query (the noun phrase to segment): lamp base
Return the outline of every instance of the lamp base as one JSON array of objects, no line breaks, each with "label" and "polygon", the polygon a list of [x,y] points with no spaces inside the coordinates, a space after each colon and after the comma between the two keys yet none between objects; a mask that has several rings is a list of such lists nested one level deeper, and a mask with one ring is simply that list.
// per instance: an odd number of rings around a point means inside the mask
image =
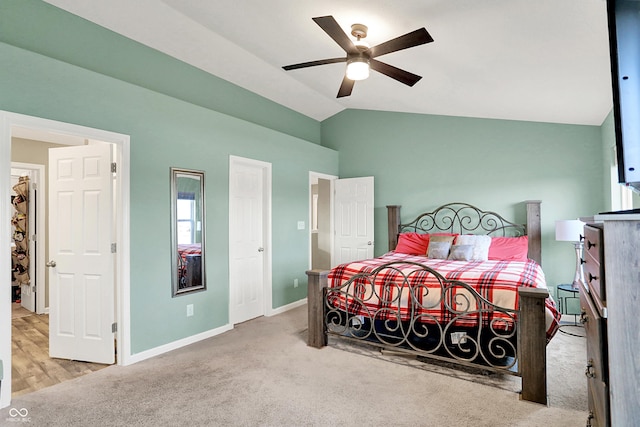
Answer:
[{"label": "lamp base", "polygon": [[582,256],[583,250],[583,242],[581,241],[579,242],[575,242],[574,245],[576,253],[576,269],[575,274],[572,285],[573,289],[578,290],[579,284],[584,283],[584,279],[582,266],[583,262]]}]

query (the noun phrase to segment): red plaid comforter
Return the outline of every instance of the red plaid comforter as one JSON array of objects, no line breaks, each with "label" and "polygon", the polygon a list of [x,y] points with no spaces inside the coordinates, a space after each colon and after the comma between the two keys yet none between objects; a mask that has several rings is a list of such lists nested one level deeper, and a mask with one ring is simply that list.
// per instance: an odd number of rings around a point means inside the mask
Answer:
[{"label": "red plaid comforter", "polygon": [[[365,286],[366,280],[357,279],[344,290],[347,294],[333,294],[332,302],[335,306],[343,309],[347,306],[350,313],[369,316],[373,313],[392,313],[392,317],[399,313],[401,320],[408,320],[411,316],[413,306],[414,316],[425,322],[448,322],[455,319],[455,325],[472,327],[477,325],[480,317],[485,325],[492,321],[498,328],[509,329],[513,327],[513,319],[510,314],[497,312],[466,315],[462,312],[473,312],[477,310],[475,298],[463,298],[471,294],[462,287],[457,286],[443,298],[441,285],[435,276],[424,271],[408,274],[417,267],[410,264],[398,264],[395,269],[387,269],[376,277],[373,286]],[[455,261],[434,259],[397,253],[392,251],[380,257],[339,265],[330,271],[328,288],[339,288],[355,274],[369,272],[386,263],[398,261],[407,261],[419,263],[433,269],[449,280],[458,280],[467,284],[482,296],[495,305],[508,310],[518,309],[518,287],[525,286],[546,289],[544,274],[540,266],[534,261]],[[558,329],[560,316],[552,299],[546,298],[546,316],[547,340],[551,339]],[[409,277],[408,285],[401,286],[404,280],[403,273]],[[459,312],[453,312],[446,307],[445,301],[449,301],[450,307]],[[413,289],[414,298],[410,297]]]},{"label": "red plaid comforter", "polygon": [[200,243],[196,243],[194,244],[178,244],[178,252],[183,260],[184,261],[186,261],[186,255],[195,254],[201,254],[201,245]]}]

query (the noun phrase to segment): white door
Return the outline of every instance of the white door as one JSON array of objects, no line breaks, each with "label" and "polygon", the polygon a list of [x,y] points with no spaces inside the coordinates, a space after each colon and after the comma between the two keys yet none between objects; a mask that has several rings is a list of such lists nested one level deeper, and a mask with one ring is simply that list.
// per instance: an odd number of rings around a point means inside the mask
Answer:
[{"label": "white door", "polygon": [[334,220],[335,232],[335,247],[333,261],[334,266],[339,264],[374,257],[374,177],[362,177],[360,178],[339,179],[334,181],[335,196],[334,200],[335,204]]},{"label": "white door", "polygon": [[230,234],[229,238],[230,252],[230,320],[233,325],[265,314],[264,290],[265,286],[265,258],[268,248],[265,242],[265,167],[258,163],[244,162],[233,157],[230,166],[230,191],[229,196]]},{"label": "white door", "polygon": [[107,144],[90,145],[49,149],[49,260],[47,264],[49,272],[50,288],[50,357],[110,364],[114,363],[114,336],[112,329],[114,318],[114,275],[113,256],[111,252],[112,226],[112,197],[111,146]]}]

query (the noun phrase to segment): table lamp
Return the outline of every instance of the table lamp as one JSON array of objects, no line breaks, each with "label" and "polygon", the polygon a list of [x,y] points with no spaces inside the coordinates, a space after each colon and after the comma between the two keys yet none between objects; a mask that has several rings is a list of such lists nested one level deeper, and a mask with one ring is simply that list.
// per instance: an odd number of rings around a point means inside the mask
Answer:
[{"label": "table lamp", "polygon": [[585,223],[579,220],[558,220],[555,224],[555,239],[558,241],[568,241],[574,243],[576,254],[576,270],[572,285],[575,290],[578,286],[578,282],[583,282],[582,269],[583,232]]}]

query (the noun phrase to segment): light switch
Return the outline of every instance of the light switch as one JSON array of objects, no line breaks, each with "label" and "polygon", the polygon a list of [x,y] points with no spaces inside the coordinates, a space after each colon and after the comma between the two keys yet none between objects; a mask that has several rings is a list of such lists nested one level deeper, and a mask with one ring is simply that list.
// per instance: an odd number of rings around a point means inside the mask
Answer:
[{"label": "light switch", "polygon": [[298,221],[297,225],[297,229],[300,230],[304,230],[305,228],[305,221]]}]

